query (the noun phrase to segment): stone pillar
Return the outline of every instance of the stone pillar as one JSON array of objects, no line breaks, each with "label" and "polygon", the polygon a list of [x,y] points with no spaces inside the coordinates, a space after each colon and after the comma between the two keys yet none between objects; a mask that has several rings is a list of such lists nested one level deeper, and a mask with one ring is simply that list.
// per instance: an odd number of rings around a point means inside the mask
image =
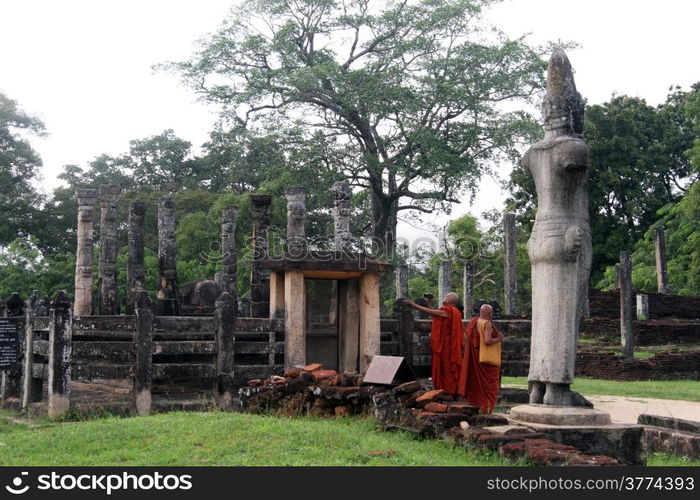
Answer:
[{"label": "stone pillar", "polygon": [[442,302],[447,294],[451,292],[450,288],[451,266],[450,261],[446,260],[441,260],[439,265],[438,286],[438,303],[434,305],[438,308],[442,306]]},{"label": "stone pillar", "polygon": [[339,313],[339,372],[349,372],[358,371],[359,367],[359,336],[360,314],[359,304],[360,294],[360,280],[356,278],[338,281]]},{"label": "stone pillar", "polygon": [[616,288],[619,289],[621,288],[620,278],[621,279],[620,263],[616,263],[614,268],[615,284]]},{"label": "stone pillar", "polygon": [[[21,390],[21,372],[11,371],[2,371],[0,374],[0,399],[4,399],[12,397],[19,397]],[[5,308],[4,317],[20,317],[24,316],[24,303],[19,294],[15,292],[10,295],[4,303]],[[23,332],[20,330],[18,337],[19,350],[20,354],[20,363],[23,363],[22,354],[24,351],[24,343]]]},{"label": "stone pillar", "polygon": [[222,290],[232,295],[235,301],[237,298],[236,288],[237,266],[237,250],[235,238],[235,233],[238,207],[235,205],[227,205],[222,211],[221,236],[221,253],[222,265],[221,270],[216,276],[216,280]]},{"label": "stone pillar", "polygon": [[287,224],[286,251],[289,257],[294,258],[301,258],[305,256],[307,251],[307,245],[305,233],[306,195],[308,191],[306,187],[291,187],[285,189],[285,195],[287,199]]},{"label": "stone pillar", "polygon": [[253,220],[253,258],[250,283],[251,293],[251,316],[258,318],[270,317],[270,271],[260,267],[260,261],[269,258],[269,249],[268,234],[270,222],[269,210],[272,199],[270,195],[250,195]]},{"label": "stone pillar", "polygon": [[333,212],[334,222],[334,246],[336,251],[348,250],[351,245],[350,218],[351,214],[350,209],[351,190],[349,184],[342,182],[336,182],[333,186],[333,194],[334,208]]},{"label": "stone pillar", "polygon": [[78,200],[78,217],[76,263],[75,276],[75,291],[74,314],[78,316],[92,315],[93,287],[92,279],[93,261],[93,228],[94,206],[97,201],[97,189],[77,189],[75,193]]},{"label": "stone pillar", "polygon": [[215,392],[219,406],[223,409],[230,409],[233,403],[235,383],[234,378],[235,326],[237,309],[237,302],[235,296],[224,291],[216,301],[216,309],[215,313],[216,325],[217,355],[217,376]]},{"label": "stone pillar", "polygon": [[126,314],[133,314],[134,310],[134,302],[138,293],[146,289],[145,278],[144,250],[145,232],[144,227],[145,207],[145,203],[141,201],[130,202],[128,220],[128,247],[127,270],[127,293]]},{"label": "stone pillar", "polygon": [[117,232],[118,202],[121,192],[121,187],[115,184],[101,185],[99,191],[100,209],[100,248],[98,273],[99,277],[99,315],[115,315],[120,313],[117,279],[117,257],[118,251]]},{"label": "stone pillar", "polygon": [[152,383],[153,373],[152,369],[153,337],[153,304],[146,291],[138,291],[135,296],[134,301],[136,330],[135,341],[135,355],[133,387],[134,406],[138,415],[147,415],[151,412],[152,402]]},{"label": "stone pillar", "polygon": [[175,207],[172,198],[165,196],[159,199],[158,208],[158,231],[159,247],[158,251],[159,263],[159,289],[157,293],[157,315],[176,316],[180,313],[179,300],[179,291],[177,275],[176,244],[176,230]]},{"label": "stone pillar", "polygon": [[649,320],[649,298],[647,294],[636,293],[637,317],[638,320]]},{"label": "stone pillar", "polygon": [[283,272],[276,271],[271,273],[270,278],[270,319],[280,319],[284,318],[285,312],[285,306],[284,302],[285,298],[285,278]]},{"label": "stone pillar", "polygon": [[663,227],[659,227],[654,230],[655,242],[656,270],[657,278],[657,288],[658,293],[666,294],[670,293],[667,274],[667,266],[665,236]]},{"label": "stone pillar", "polygon": [[621,341],[621,348],[623,356],[629,358],[633,357],[633,322],[632,297],[633,293],[631,277],[632,269],[629,252],[624,251],[620,253],[620,319]]},{"label": "stone pillar", "polygon": [[403,264],[399,266],[396,271],[396,297],[397,299],[409,297],[408,282],[408,265]]},{"label": "stone pillar", "polygon": [[304,366],[306,363],[306,294],[304,276],[302,271],[285,271],[285,371],[295,367]]},{"label": "stone pillar", "polygon": [[463,269],[463,293],[464,297],[463,301],[464,305],[464,318],[469,320],[473,316],[474,298],[473,292],[474,270],[474,265],[471,263],[465,263]]},{"label": "stone pillar", "polygon": [[360,279],[359,316],[359,349],[360,373],[365,373],[373,357],[380,354],[380,307],[379,276],[372,273],[370,274],[363,274]]},{"label": "stone pillar", "polygon": [[34,318],[49,315],[47,300],[39,291],[35,290],[27,301],[25,309],[25,343],[21,401],[21,410],[26,413],[30,403],[41,401],[43,380],[40,378],[33,378],[34,344]]},{"label": "stone pillar", "polygon": [[511,213],[506,213],[503,220],[504,226],[504,292],[506,315],[517,315],[516,300],[516,248],[515,225],[515,214]]},{"label": "stone pillar", "polygon": [[404,357],[409,366],[413,367],[414,341],[414,317],[412,308],[408,306],[402,298],[398,298],[395,304],[395,308],[398,321],[398,333],[399,355]]},{"label": "stone pillar", "polygon": [[60,417],[66,414],[70,407],[70,395],[72,339],[72,327],[73,319],[70,309],[70,302],[65,291],[60,291],[52,301],[49,319],[48,379],[48,415],[53,418]]}]

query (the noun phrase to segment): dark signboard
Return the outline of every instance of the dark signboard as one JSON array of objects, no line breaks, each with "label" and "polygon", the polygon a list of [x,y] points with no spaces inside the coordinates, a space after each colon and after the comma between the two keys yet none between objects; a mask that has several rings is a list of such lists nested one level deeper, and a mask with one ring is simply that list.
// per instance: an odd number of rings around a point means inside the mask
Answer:
[{"label": "dark signboard", "polygon": [[21,318],[0,318],[0,370],[5,371],[19,371],[19,336],[21,324],[20,323]]}]

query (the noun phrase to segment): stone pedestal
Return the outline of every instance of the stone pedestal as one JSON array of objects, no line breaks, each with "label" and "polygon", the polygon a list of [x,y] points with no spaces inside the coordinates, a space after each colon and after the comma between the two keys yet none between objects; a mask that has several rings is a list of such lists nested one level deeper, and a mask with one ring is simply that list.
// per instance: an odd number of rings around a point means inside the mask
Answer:
[{"label": "stone pedestal", "polygon": [[512,408],[510,412],[510,417],[520,422],[524,422],[553,425],[607,425],[611,423],[610,414],[591,408],[582,407],[560,406],[555,406],[535,404],[530,405],[522,405]]},{"label": "stone pedestal", "polygon": [[646,461],[645,451],[642,440],[643,426],[611,423],[608,414],[595,409],[571,407],[553,407],[545,405],[523,405],[512,408],[508,418],[510,424],[525,427],[540,433],[546,438],[558,443],[572,446],[585,453],[592,455],[604,455],[615,458],[624,465],[645,465]]}]

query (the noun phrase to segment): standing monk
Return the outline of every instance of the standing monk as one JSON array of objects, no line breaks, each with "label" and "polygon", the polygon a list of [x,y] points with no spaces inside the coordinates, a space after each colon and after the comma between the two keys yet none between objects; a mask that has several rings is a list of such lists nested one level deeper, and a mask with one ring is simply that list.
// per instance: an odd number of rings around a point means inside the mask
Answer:
[{"label": "standing monk", "polygon": [[497,350],[497,364],[493,359],[490,363],[480,362],[480,351],[486,347],[500,343],[504,339],[503,334],[497,331],[492,322],[493,309],[491,305],[485,304],[481,306],[479,316],[472,318],[466,329],[466,346],[459,379],[458,392],[467,402],[477,406],[485,413],[491,413],[495,407],[500,384],[500,349]]},{"label": "standing monk", "polygon": [[460,311],[456,306],[459,297],[454,293],[448,293],[444,298],[442,307],[438,309],[432,309],[418,305],[411,300],[406,300],[407,304],[421,311],[431,315],[433,319],[430,337],[430,345],[432,353],[432,381],[435,389],[442,389],[451,394],[456,394],[462,358],[462,316]]}]

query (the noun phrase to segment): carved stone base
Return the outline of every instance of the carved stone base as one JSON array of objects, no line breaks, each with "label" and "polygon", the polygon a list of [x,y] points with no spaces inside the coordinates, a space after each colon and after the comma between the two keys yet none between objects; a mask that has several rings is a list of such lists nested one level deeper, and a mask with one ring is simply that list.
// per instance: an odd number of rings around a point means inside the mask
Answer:
[{"label": "carved stone base", "polygon": [[581,407],[569,407],[531,404],[517,406],[511,409],[509,417],[517,421],[542,424],[555,425],[607,425],[611,423],[611,419],[608,413],[596,409]]}]

